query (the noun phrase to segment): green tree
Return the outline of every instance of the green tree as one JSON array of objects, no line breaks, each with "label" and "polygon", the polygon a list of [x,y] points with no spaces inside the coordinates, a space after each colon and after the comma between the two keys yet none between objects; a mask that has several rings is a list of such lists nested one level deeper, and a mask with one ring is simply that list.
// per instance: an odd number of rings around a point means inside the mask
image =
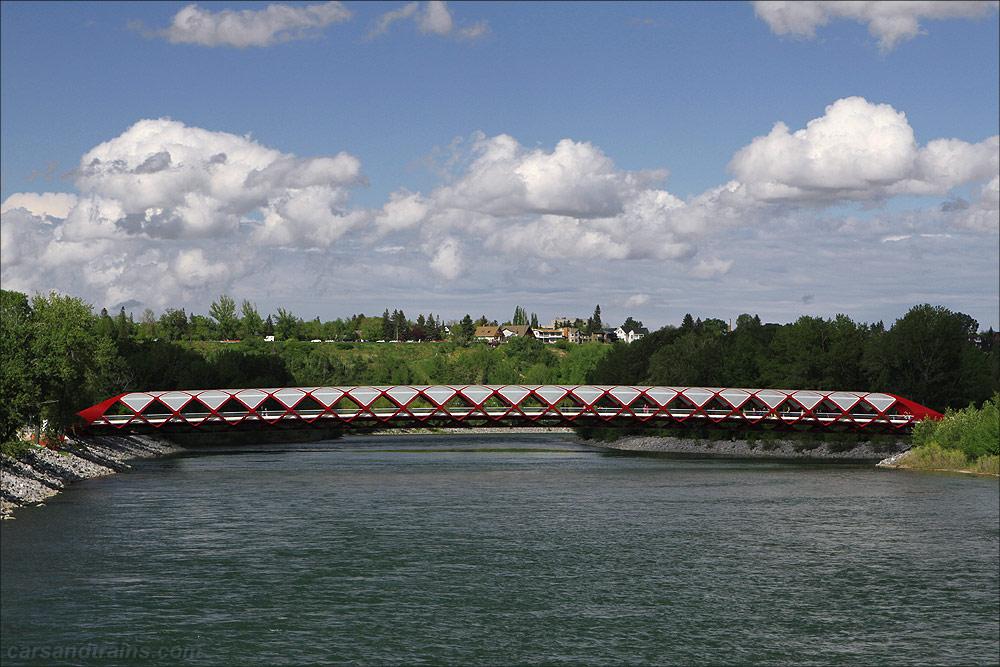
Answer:
[{"label": "green tree", "polygon": [[31,352],[38,375],[43,405],[41,416],[48,421],[48,431],[61,432],[77,420],[76,412],[122,391],[125,378],[121,360],[111,339],[97,334],[91,308],[78,298],[63,296],[53,292],[47,296],[37,295],[31,303],[35,333],[32,341]]},{"label": "green tree", "polygon": [[95,331],[100,335],[112,337],[115,335],[115,327],[114,322],[110,317],[106,308],[102,308],[97,317],[96,327]]},{"label": "green tree", "polygon": [[382,330],[382,321],[381,317],[362,317],[358,322],[358,329],[362,332],[361,336],[363,340],[370,341],[378,340]]},{"label": "green tree", "polygon": [[978,325],[965,314],[952,312],[945,307],[922,304],[912,308],[879,338],[868,357],[870,371],[877,390],[897,394],[942,412],[947,407],[965,407],[972,403],[979,403],[989,398],[991,391],[987,357],[970,340],[970,332]]},{"label": "green tree", "polygon": [[188,331],[188,319],[184,309],[176,310],[168,307],[160,317],[160,330],[166,340],[173,341],[186,339]]},{"label": "green tree", "polygon": [[386,308],[382,316],[382,329],[380,339],[387,341],[392,340],[394,335],[394,329],[391,317],[387,308]]},{"label": "green tree", "polygon": [[151,308],[146,308],[143,313],[139,327],[139,335],[142,340],[152,340],[157,338],[158,334],[158,323],[154,312]]},{"label": "green tree", "polygon": [[212,318],[192,313],[189,318],[189,322],[187,339],[201,341],[212,341],[220,338],[216,325]]},{"label": "green tree", "polygon": [[31,351],[33,346],[34,331],[31,308],[27,296],[18,292],[0,290],[0,407],[0,443],[13,440],[19,428],[37,423],[40,399],[40,378],[33,362]]},{"label": "green tree", "polygon": [[474,335],[476,326],[469,314],[466,314],[452,329],[451,335],[454,340],[460,343],[464,344],[470,341]]},{"label": "green tree", "polygon": [[587,326],[587,333],[593,333],[602,329],[603,329],[603,324],[601,318],[601,313],[600,306],[597,305],[592,316],[588,321]]},{"label": "green tree", "polygon": [[[661,347],[649,359],[646,383],[656,385],[707,386],[725,386],[721,379],[724,336],[713,330],[696,329],[692,331],[684,331],[672,344]],[[643,338],[632,345],[647,339]]]},{"label": "green tree", "polygon": [[122,306],[119,313],[115,319],[115,332],[112,338],[117,341],[125,341],[133,337],[132,323],[125,312],[124,306]]},{"label": "green tree", "polygon": [[209,315],[216,320],[218,326],[217,330],[221,340],[230,340],[235,338],[239,322],[236,316],[236,310],[235,301],[226,294],[222,294],[218,299],[211,304]]},{"label": "green tree", "polygon": [[511,324],[515,326],[523,325],[527,325],[529,322],[525,309],[520,306],[516,306]]},{"label": "green tree", "polygon": [[633,319],[630,315],[622,325],[622,328],[627,331],[632,331],[643,328],[643,322]]},{"label": "green tree", "polygon": [[393,329],[392,340],[407,340],[409,337],[409,333],[411,326],[402,310],[394,310],[391,318]]},{"label": "green tree", "polygon": [[264,328],[264,322],[261,318],[255,304],[244,298],[241,305],[242,317],[240,322],[241,328],[241,335],[244,340],[260,337]]},{"label": "green tree", "polygon": [[300,320],[294,316],[291,312],[279,307],[277,310],[277,316],[274,323],[275,339],[280,341],[295,340],[299,339],[299,330]]},{"label": "green tree", "polygon": [[724,356],[722,373],[728,386],[741,387],[753,387],[764,386],[761,377],[761,367],[765,360],[768,343],[768,336],[761,324],[759,317],[742,314],[737,318],[737,328],[727,337]]}]

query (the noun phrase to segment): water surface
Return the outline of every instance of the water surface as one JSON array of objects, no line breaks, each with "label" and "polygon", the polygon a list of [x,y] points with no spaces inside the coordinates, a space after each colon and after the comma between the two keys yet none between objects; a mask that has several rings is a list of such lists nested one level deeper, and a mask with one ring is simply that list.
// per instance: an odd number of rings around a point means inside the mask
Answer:
[{"label": "water surface", "polygon": [[94,664],[125,657],[168,665],[181,658],[204,664],[358,663],[363,664],[702,664],[762,662],[796,664],[988,664],[1000,661],[1000,502],[997,479],[881,470],[868,466],[635,457],[578,447],[553,435],[431,435],[351,438],[330,442],[220,450],[140,463],[132,472],[78,483],[40,507],[23,509],[2,525],[2,634],[0,656],[5,665],[26,663]]}]

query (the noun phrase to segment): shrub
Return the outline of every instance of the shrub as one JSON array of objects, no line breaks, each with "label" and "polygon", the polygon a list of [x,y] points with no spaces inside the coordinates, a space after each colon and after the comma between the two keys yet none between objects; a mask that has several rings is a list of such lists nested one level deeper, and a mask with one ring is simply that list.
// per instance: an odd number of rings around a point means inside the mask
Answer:
[{"label": "shrub", "polygon": [[33,443],[25,441],[9,441],[7,442],[0,443],[0,453],[6,456],[16,458],[23,452],[34,446]]},{"label": "shrub", "polygon": [[975,472],[991,474],[996,475],[1000,475],[1000,456],[996,455],[986,455],[979,458],[969,469]]},{"label": "shrub", "polygon": [[960,470],[966,468],[968,464],[968,459],[962,451],[944,448],[934,442],[930,444],[921,446],[913,450],[901,461],[905,466],[914,468]]},{"label": "shrub", "polygon": [[982,407],[977,409],[973,406],[957,411],[948,410],[943,419],[935,421],[926,420],[917,424],[913,429],[912,441],[915,446],[922,447],[934,444],[946,449],[962,451],[970,460],[975,460],[983,456],[1000,454],[1000,411],[997,406],[1000,402],[1000,394],[996,394],[992,399],[985,401]]}]

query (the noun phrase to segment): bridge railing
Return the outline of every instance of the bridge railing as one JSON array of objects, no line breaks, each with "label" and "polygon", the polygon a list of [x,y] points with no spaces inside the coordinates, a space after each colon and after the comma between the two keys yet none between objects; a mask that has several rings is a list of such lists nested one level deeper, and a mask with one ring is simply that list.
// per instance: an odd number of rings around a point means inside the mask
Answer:
[{"label": "bridge railing", "polygon": [[269,428],[274,426],[307,427],[421,426],[454,427],[477,425],[720,427],[730,429],[753,429],[897,432],[908,430],[916,421],[942,416],[934,411],[892,394],[839,391],[588,385],[410,385],[398,386],[323,387],[135,392],[116,396],[79,413],[90,429],[145,430]]}]

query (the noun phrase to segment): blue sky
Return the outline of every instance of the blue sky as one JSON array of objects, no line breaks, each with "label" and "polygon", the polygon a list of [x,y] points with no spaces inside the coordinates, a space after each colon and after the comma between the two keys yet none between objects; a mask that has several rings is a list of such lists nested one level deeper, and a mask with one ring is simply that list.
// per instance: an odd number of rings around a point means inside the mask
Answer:
[{"label": "blue sky", "polygon": [[1000,112],[997,3],[877,3],[858,10],[842,3],[800,2],[791,11],[769,3],[273,3],[42,3],[2,3],[0,130],[2,134],[2,281],[5,289],[67,292],[108,310],[176,307],[203,314],[220,293],[254,301],[264,313],[285,306],[304,318],[381,313],[385,308],[457,318],[467,313],[505,320],[519,304],[545,321],[564,315],[587,317],[598,303],[611,323],[632,315],[654,328],[679,321],[685,313],[727,319],[746,311],[782,323],[804,315],[892,321],[918,302],[945,305],[997,329],[1000,274],[997,135]]}]

